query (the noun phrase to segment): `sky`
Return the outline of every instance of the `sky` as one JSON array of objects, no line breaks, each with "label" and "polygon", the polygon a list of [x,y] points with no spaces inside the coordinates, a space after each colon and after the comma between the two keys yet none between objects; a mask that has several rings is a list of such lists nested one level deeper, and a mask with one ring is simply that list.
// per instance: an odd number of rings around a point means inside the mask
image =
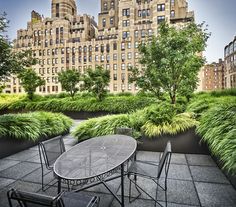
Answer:
[{"label": "sky", "polygon": [[[219,58],[223,58],[224,48],[229,42],[233,40],[236,33],[236,0],[188,0],[189,6],[189,10],[194,10],[196,23],[202,23],[204,20],[208,26],[209,25],[208,29],[211,33],[211,37],[208,41],[208,45],[204,54],[206,58],[209,63],[218,61]],[[0,0],[0,13],[7,12],[7,17],[10,21],[9,27],[7,33],[7,34],[12,41],[16,36],[16,31],[19,29],[23,29],[27,27],[27,23],[30,19],[31,11],[34,10],[45,16],[43,17],[50,17],[51,0]],[[78,13],[82,14],[85,13],[89,14],[95,17],[96,21],[100,8],[100,0],[77,0]]]}]

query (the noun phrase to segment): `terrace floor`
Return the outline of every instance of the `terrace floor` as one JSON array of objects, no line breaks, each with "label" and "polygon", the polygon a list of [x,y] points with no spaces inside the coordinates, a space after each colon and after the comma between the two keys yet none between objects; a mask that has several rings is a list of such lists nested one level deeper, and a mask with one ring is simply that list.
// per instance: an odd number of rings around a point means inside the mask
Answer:
[{"label": "terrace floor", "polygon": [[[210,156],[205,155],[185,154],[173,154],[168,179],[168,190],[167,194],[168,200],[168,206],[173,207],[201,206],[208,207],[212,206],[216,207],[230,207],[236,206],[236,191],[215,163]],[[57,187],[50,187],[47,191],[43,192],[41,190],[41,171],[38,150],[37,146],[0,160],[0,207],[7,207],[8,203],[6,195],[7,190],[12,187],[27,191],[41,193],[49,195],[57,195]],[[82,193],[97,195],[101,197],[100,207],[110,206],[115,207],[119,205],[107,191],[103,186],[99,185],[90,189],[87,191]],[[125,198],[126,206],[133,207],[144,207],[154,206],[154,203],[143,194],[141,198],[130,204],[128,201],[128,197]],[[159,153],[153,152],[139,151],[137,155],[137,159],[154,162],[157,162],[159,157]],[[148,180],[139,178],[138,181],[140,185],[144,186],[149,193],[154,194],[155,185]],[[68,149],[75,144],[75,140],[68,136],[64,138],[66,149]],[[109,181],[110,185],[115,188],[119,188],[120,180]],[[128,196],[128,182],[126,178],[125,183],[125,195]],[[54,178],[51,172],[46,178],[48,181]],[[164,195],[160,190],[159,198],[163,202]],[[80,121],[75,121],[77,125]],[[118,189],[118,196],[120,193]]]}]

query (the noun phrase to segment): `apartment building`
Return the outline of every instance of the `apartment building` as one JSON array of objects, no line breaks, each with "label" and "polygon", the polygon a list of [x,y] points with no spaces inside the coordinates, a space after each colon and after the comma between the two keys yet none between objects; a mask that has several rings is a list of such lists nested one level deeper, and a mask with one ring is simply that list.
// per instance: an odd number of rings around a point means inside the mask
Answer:
[{"label": "apartment building", "polygon": [[[101,11],[98,15],[98,24],[93,17],[87,14],[77,14],[77,8],[75,0],[52,0],[51,5],[51,17],[45,18],[33,10],[31,14],[31,19],[27,24],[27,29],[21,29],[17,31],[17,38],[13,47],[17,51],[28,49],[32,49],[34,56],[39,60],[38,64],[33,67],[38,74],[46,81],[45,86],[37,88],[37,93],[43,94],[54,93],[58,93],[62,91],[60,83],[58,83],[58,73],[68,69],[74,69],[83,73],[89,68],[93,68],[98,64],[110,71],[110,79],[109,91],[114,93],[128,91],[134,93],[138,91],[138,87],[127,82],[130,74],[129,67],[135,66],[140,68],[138,48],[139,44],[146,41],[158,32],[158,28],[161,22],[166,21],[171,24],[185,24],[186,22],[193,21],[194,16],[193,12],[189,12],[186,0],[101,0]],[[7,84],[6,93],[19,93],[24,92],[19,81],[16,77],[12,77]]]},{"label": "apartment building", "polygon": [[229,43],[229,44],[225,46],[224,51],[225,70],[225,88],[236,88],[236,36],[235,36],[233,41]]},{"label": "apartment building", "polygon": [[215,63],[205,65],[202,70],[202,90],[205,91],[219,90],[224,89],[224,60],[223,62],[220,58],[218,63],[213,62]]}]

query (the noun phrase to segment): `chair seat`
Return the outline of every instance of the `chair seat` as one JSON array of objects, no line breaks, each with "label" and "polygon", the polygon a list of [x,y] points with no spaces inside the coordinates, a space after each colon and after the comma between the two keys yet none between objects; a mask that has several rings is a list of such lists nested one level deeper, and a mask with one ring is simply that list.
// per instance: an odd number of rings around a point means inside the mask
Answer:
[{"label": "chair seat", "polygon": [[151,162],[147,162],[136,160],[134,163],[133,161],[130,167],[129,166],[128,173],[131,174],[136,174],[146,177],[150,177],[155,178],[157,177],[158,169],[158,164],[153,163]]},{"label": "chair seat", "polygon": [[70,192],[64,192],[61,198],[62,199],[65,206],[66,207],[85,207],[90,206],[89,203],[93,204],[97,199],[97,197],[86,195],[80,193]]}]

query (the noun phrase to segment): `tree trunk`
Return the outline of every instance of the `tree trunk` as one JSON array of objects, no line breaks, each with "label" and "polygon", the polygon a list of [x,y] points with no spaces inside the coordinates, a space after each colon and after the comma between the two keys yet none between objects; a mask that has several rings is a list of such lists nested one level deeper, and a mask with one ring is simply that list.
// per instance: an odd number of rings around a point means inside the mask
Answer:
[{"label": "tree trunk", "polygon": [[175,104],[176,102],[176,94],[175,93],[173,94],[170,93],[171,104]]}]

